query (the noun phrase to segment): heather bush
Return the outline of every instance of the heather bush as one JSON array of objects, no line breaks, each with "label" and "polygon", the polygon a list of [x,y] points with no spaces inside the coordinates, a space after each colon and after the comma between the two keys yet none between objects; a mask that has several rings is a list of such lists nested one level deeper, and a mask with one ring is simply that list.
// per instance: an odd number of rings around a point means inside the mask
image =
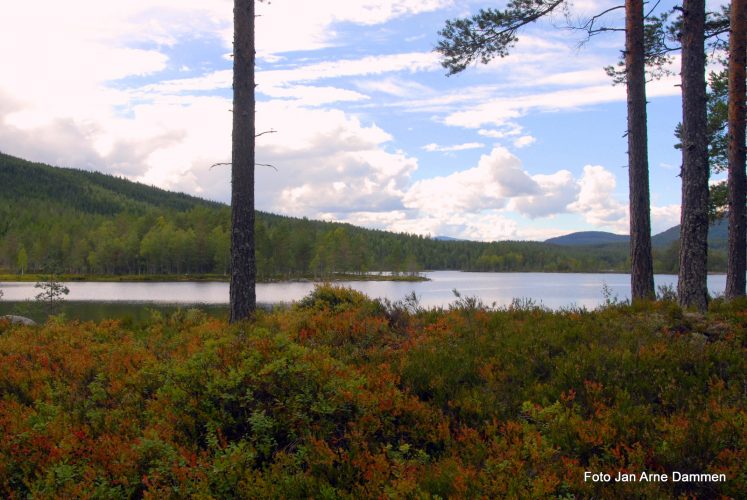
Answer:
[{"label": "heather bush", "polygon": [[[196,310],[156,313],[141,327],[109,320],[100,322],[50,321],[37,328],[0,322],[0,494],[4,497],[185,498],[373,498],[474,498],[740,496],[747,488],[747,400],[747,303],[715,301],[708,315],[689,314],[670,301],[634,305],[614,304],[597,312],[580,309],[551,312],[529,303],[498,310],[464,300],[447,310],[422,308],[413,300],[396,304],[371,300],[352,290],[324,286],[290,310],[259,312],[254,322],[231,327]],[[729,480],[721,483],[596,483],[584,480],[585,470],[616,474],[620,471],[724,473]]]}]

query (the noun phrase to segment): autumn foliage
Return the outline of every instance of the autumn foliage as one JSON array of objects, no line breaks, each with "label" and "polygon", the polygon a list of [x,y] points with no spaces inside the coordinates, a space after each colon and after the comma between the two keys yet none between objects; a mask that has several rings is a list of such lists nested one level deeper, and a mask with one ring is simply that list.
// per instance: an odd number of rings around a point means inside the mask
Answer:
[{"label": "autumn foliage", "polygon": [[[194,309],[152,319],[140,327],[117,322],[81,323],[52,319],[40,328],[0,324],[0,496],[8,498],[228,498],[400,498],[484,498],[741,496],[747,489],[747,303],[714,303],[708,315],[690,315],[671,302],[549,312],[528,304],[497,310],[484,309],[478,301],[461,299],[448,309],[422,310],[415,301],[383,304],[348,289],[322,287],[288,311],[260,312],[254,322],[229,326]],[[584,471],[725,473],[726,483],[584,483]]]}]

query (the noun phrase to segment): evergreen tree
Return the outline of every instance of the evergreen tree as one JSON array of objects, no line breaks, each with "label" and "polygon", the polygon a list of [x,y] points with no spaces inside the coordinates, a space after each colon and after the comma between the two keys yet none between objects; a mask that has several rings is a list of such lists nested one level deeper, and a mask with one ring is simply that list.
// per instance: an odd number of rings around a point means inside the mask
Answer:
[{"label": "evergreen tree", "polygon": [[682,124],[682,194],[678,296],[680,304],[684,307],[693,307],[702,311],[707,310],[707,248],[708,218],[708,183],[709,175],[705,67],[705,0],[684,0],[682,10],[682,29],[681,33],[682,55],[682,67],[681,71],[683,119]]},{"label": "evergreen tree", "polygon": [[54,274],[51,274],[43,280],[35,284],[35,288],[38,288],[42,291],[36,295],[35,300],[45,305],[48,314],[51,315],[55,314],[59,309],[59,307],[64,300],[64,296],[69,295],[69,288],[59,281],[57,279]]},{"label": "evergreen tree", "polygon": [[22,244],[18,252],[17,261],[17,265],[21,275],[23,275],[27,267],[28,263],[28,256],[25,248]]},{"label": "evergreen tree", "polygon": [[496,57],[506,57],[510,48],[518,41],[517,34],[519,29],[549,14],[562,5],[565,0],[512,0],[507,5],[505,10],[491,9],[482,9],[473,17],[446,21],[446,27],[439,32],[441,38],[436,49],[443,56],[442,64],[448,71],[449,75],[457,74],[476,61],[486,64]]},{"label": "evergreen tree", "polygon": [[629,196],[631,276],[631,294],[633,300],[655,298],[651,241],[650,206],[647,131],[645,76],[644,23],[644,0],[625,0],[626,18],[626,43],[625,56],[627,99]]},{"label": "evergreen tree", "polygon": [[729,238],[727,275],[725,295],[729,300],[745,294],[745,285],[747,232],[745,217],[745,196],[747,180],[745,178],[745,66],[747,54],[747,0],[732,0],[730,19],[728,107],[728,166]]},{"label": "evergreen tree", "polygon": [[255,55],[254,32],[255,10],[254,0],[234,0],[234,7],[233,128],[232,136],[231,261],[230,301],[230,321],[234,322],[248,318],[254,313],[256,306],[256,265],[254,227],[255,222],[254,203],[255,131],[255,80],[254,71]]}]

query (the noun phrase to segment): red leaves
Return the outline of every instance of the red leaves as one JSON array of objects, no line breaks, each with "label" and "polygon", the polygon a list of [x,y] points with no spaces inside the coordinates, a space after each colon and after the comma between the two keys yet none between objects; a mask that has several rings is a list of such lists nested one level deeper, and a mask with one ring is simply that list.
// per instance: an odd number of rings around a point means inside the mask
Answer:
[{"label": "red leaves", "polygon": [[[735,479],[722,492],[734,496],[743,485],[738,474],[745,459],[745,408],[741,390],[745,353],[738,329],[697,345],[685,335],[662,337],[666,322],[656,318],[616,315],[483,310],[400,313],[396,324],[388,322],[386,310],[365,299],[332,291],[325,301],[335,301],[337,309],[319,305],[260,315],[254,324],[238,329],[214,320],[157,319],[144,330],[126,330],[118,323],[47,325],[34,331],[15,327],[0,335],[0,496],[33,496],[44,490],[59,495],[88,494],[96,488],[112,497],[223,496],[239,491],[251,496],[321,497],[323,491],[351,497],[535,497],[565,495],[604,496],[603,491],[583,482],[583,471],[593,466],[609,473],[678,467],[684,456],[709,472],[722,472]],[[644,492],[653,497],[668,493],[655,484]],[[720,324],[740,323],[739,319],[719,318]]]}]

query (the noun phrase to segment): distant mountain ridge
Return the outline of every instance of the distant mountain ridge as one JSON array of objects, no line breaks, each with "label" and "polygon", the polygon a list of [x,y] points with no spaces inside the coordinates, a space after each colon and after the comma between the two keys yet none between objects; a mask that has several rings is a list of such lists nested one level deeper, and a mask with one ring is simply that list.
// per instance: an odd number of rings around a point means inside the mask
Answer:
[{"label": "distant mountain ridge", "polygon": [[[629,236],[609,232],[597,231],[582,231],[556,237],[545,240],[546,243],[563,246],[592,246],[616,244],[627,244],[629,241]],[[728,225],[727,221],[722,219],[711,224],[708,236],[710,246],[723,246],[723,244],[728,238]],[[680,226],[676,225],[662,232],[652,236],[652,246],[656,248],[667,247],[679,239],[680,230]]]},{"label": "distant mountain ridge", "polygon": [[545,240],[545,243],[567,246],[598,245],[621,243],[627,243],[630,238],[626,235],[621,235],[613,233],[600,231],[583,231],[581,232],[576,232],[561,236],[552,238]]},{"label": "distant mountain ridge", "polygon": [[[709,245],[713,247],[724,247],[728,238],[728,222],[725,217],[710,224],[708,235]],[[655,247],[668,246],[679,239],[680,231],[680,225],[677,225],[652,237],[652,243]]]}]

